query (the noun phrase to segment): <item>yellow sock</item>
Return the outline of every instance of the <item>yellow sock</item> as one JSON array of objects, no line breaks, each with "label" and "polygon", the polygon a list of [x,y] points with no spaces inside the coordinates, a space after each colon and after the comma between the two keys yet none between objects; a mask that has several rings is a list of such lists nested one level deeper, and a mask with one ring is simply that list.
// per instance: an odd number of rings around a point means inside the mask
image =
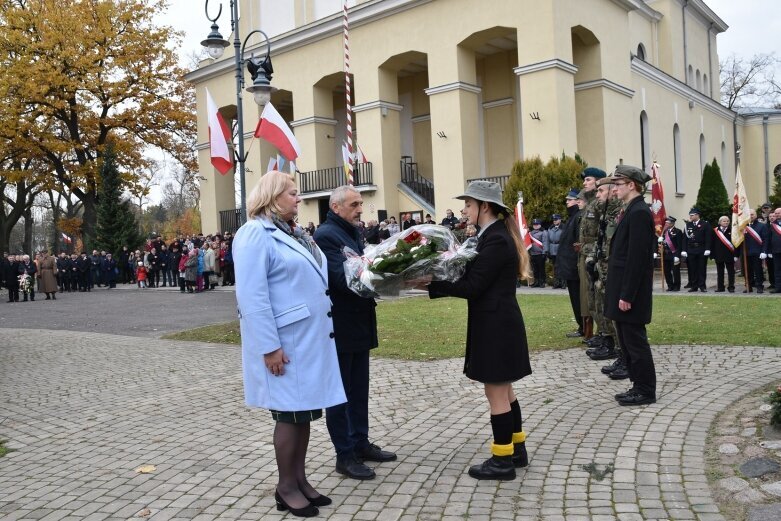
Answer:
[{"label": "yellow sock", "polygon": [[512,440],[514,444],[520,443],[524,443],[526,440],[526,435],[525,431],[519,431],[521,432],[517,432],[513,433]]},{"label": "yellow sock", "polygon": [[492,443],[491,447],[491,451],[494,456],[509,456],[513,455],[514,447],[512,443],[504,445],[497,445],[496,443]]}]

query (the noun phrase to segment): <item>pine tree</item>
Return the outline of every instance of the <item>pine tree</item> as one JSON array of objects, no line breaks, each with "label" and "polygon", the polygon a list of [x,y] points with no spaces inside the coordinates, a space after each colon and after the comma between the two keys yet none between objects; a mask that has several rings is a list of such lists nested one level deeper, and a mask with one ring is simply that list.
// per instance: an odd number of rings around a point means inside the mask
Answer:
[{"label": "pine tree", "polygon": [[557,213],[563,216],[567,216],[565,198],[568,191],[573,188],[580,188],[582,184],[581,172],[588,166],[577,154],[574,158],[562,154],[561,158],[552,157],[546,164],[538,157],[516,162],[513,166],[510,177],[504,190],[504,202],[513,209],[518,199],[517,192],[522,191],[524,199],[524,214],[530,227],[531,219],[538,218],[550,224],[552,214]]},{"label": "pine tree", "polygon": [[769,201],[774,209],[781,207],[781,165],[778,165],[773,173],[775,179],[773,192],[769,195]]},{"label": "pine tree", "polygon": [[719,166],[715,158],[713,162],[705,166],[695,206],[701,211],[700,217],[714,226],[718,223],[719,216],[731,216],[731,207],[728,194],[722,179]]},{"label": "pine tree", "polygon": [[120,173],[117,168],[115,155],[113,147],[109,146],[104,154],[100,174],[101,181],[97,209],[97,223],[94,249],[104,250],[117,255],[126,244],[130,249],[134,249],[143,243],[143,238],[139,232],[135,217],[129,206],[129,201],[122,201],[122,193]]}]

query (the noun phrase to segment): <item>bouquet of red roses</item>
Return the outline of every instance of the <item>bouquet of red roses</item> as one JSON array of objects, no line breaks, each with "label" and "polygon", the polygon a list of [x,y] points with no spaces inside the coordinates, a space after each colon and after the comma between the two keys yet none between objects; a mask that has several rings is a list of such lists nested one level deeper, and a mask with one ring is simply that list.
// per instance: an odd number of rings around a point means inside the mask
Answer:
[{"label": "bouquet of red roses", "polygon": [[464,274],[467,264],[476,254],[476,239],[470,239],[461,245],[448,227],[424,224],[415,226],[394,235],[377,245],[367,247],[362,257],[348,248],[344,249],[345,257],[344,268],[347,284],[353,292],[363,297],[398,296],[401,290],[414,286],[423,278],[444,281],[456,281]]}]

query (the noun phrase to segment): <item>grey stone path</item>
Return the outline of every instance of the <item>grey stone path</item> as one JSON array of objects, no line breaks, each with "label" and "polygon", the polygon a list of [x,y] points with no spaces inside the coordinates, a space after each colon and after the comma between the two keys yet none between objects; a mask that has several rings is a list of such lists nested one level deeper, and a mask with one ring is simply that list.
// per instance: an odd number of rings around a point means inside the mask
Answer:
[{"label": "grey stone path", "polygon": [[[723,520],[712,500],[704,471],[703,449],[708,429],[717,413],[739,397],[779,377],[781,362],[778,349],[699,346],[654,348],[659,379],[659,403],[641,408],[621,408],[611,398],[626,385],[605,379],[579,349],[534,354],[534,374],[515,385],[524,411],[531,465],[512,482],[478,482],[465,475],[466,467],[487,457],[490,434],[485,399],[480,387],[461,375],[461,360],[420,363],[373,359],[371,438],[400,456],[396,462],[376,466],[378,478],[367,483],[344,479],[333,471],[333,453],[323,421],[314,423],[308,465],[311,482],[335,501],[321,510],[320,518],[335,520],[448,520],[481,519],[630,521],[648,519]],[[268,413],[243,407],[239,348],[90,333],[4,329],[0,357],[0,437],[16,450],[0,459],[0,517],[4,519],[281,519],[272,498],[276,477],[271,440],[272,422]],[[600,481],[582,468],[593,462],[599,472],[614,464],[615,470]],[[140,465],[154,465],[157,469],[148,475],[134,472]]]}]

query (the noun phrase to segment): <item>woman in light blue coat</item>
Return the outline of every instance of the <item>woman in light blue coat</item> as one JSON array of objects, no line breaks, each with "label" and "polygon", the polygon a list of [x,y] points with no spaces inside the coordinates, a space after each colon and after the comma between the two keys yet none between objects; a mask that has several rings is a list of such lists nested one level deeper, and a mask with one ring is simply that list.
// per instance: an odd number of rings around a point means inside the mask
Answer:
[{"label": "woman in light blue coat", "polygon": [[290,509],[291,513],[305,517],[317,515],[318,507],[330,504],[332,500],[318,493],[308,482],[305,473],[305,458],[310,435],[310,421],[321,418],[323,409],[346,402],[335,346],[328,288],[326,258],[311,238],[293,222],[301,199],[291,176],[274,171],[264,175],[247,199],[248,222],[239,229],[233,241],[233,253],[242,343],[245,400],[249,406],[269,409],[276,422],[274,442],[279,478],[275,497],[278,510]]}]

